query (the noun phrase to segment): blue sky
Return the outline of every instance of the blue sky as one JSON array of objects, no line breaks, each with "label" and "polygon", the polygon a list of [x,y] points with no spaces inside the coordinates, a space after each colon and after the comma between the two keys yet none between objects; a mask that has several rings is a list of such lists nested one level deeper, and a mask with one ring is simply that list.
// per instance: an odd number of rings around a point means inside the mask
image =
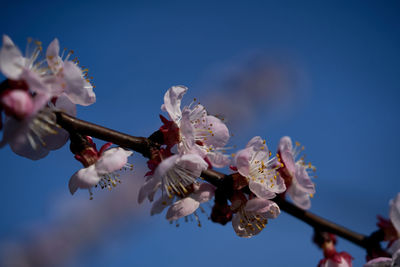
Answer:
[{"label": "blue sky", "polygon": [[[209,104],[222,92],[227,103],[236,103],[233,84],[224,83],[248,68],[247,61],[258,57],[282,75],[288,93],[271,97],[267,94],[260,99],[249,98],[250,118],[233,113],[226,120],[235,123],[232,144],[242,148],[255,134],[266,138],[273,151],[282,135],[289,135],[306,146],[307,157],[317,168],[317,193],[313,199],[311,211],[365,234],[375,231],[376,214],[388,215],[388,202],[400,189],[398,170],[400,95],[400,4],[396,1],[243,1],[194,2],[188,1],[154,2],[125,1],[102,2],[13,1],[3,3],[0,24],[1,33],[9,35],[20,48],[24,49],[27,37],[34,37],[47,44],[56,36],[62,47],[74,50],[82,65],[87,66],[96,86],[97,102],[92,106],[78,109],[78,117],[138,136],[147,136],[160,126],[158,115],[164,92],[172,85],[182,84],[190,87],[186,104],[194,97]],[[202,229],[190,223],[177,228],[165,221],[163,215],[150,217],[148,208],[141,212],[136,209],[98,234],[98,238],[82,247],[63,261],[65,266],[193,266],[211,265],[242,266],[246,264],[277,266],[315,266],[323,255],[310,241],[312,229],[286,214],[271,222],[261,234],[249,240],[236,237],[230,225],[223,227],[204,220]],[[69,177],[80,167],[66,146],[36,163],[19,157],[6,148],[0,150],[2,171],[0,241],[9,245],[10,240],[19,244],[32,238],[33,229],[47,230],[54,216],[60,216],[60,205],[78,207],[89,201],[84,191],[77,196],[69,196],[67,185]],[[362,250],[339,238],[338,250],[345,250],[353,255],[355,266],[362,266],[365,254]],[[131,162],[139,166],[145,161],[136,155]],[[100,199],[110,194],[119,194],[115,192],[96,192]],[[139,168],[136,179],[142,180]],[[254,93],[250,87],[245,93]]]}]

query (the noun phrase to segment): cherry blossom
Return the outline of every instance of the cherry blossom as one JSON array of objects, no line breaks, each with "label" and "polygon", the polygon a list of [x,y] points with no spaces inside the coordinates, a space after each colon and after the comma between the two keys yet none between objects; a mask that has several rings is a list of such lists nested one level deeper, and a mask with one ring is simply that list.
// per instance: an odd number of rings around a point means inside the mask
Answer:
[{"label": "cherry blossom", "polygon": [[261,232],[265,227],[269,219],[274,219],[280,214],[280,210],[278,206],[275,202],[265,199],[258,198],[249,199],[245,204],[241,204],[238,210],[234,215],[232,219],[232,225],[234,230],[238,236],[243,237],[249,238]]},{"label": "cherry blossom", "polygon": [[318,266],[319,267],[352,267],[352,259],[351,255],[345,252],[339,252],[339,253],[335,251],[335,252],[331,254],[326,256],[325,258],[321,260]]},{"label": "cherry blossom", "polygon": [[299,155],[300,151],[305,148],[300,148],[300,144],[296,142],[296,146],[294,148],[290,137],[286,136],[281,138],[278,148],[278,155],[280,159],[284,166],[281,168],[279,170],[280,175],[284,178],[287,189],[287,193],[293,201],[294,204],[301,208],[305,209],[309,209],[311,205],[310,197],[315,193],[315,186],[313,182],[312,182],[308,173],[308,169],[315,170],[315,167],[310,164],[304,164],[304,158],[300,158],[297,162],[296,159]]},{"label": "cherry blossom", "polygon": [[[49,95],[42,93],[38,93],[31,98],[32,108],[29,109],[29,112],[24,114],[24,118],[12,117],[7,117],[4,126],[4,130],[2,139],[0,143],[0,148],[9,143],[11,150],[19,155],[33,160],[37,160],[46,156],[50,150],[54,150],[63,146],[67,141],[69,136],[68,132],[58,126],[56,122],[56,116],[53,111],[58,110],[75,116],[75,106],[69,100],[64,97],[58,97],[54,103],[49,102]],[[16,95],[15,102],[22,101],[20,95]]]},{"label": "cherry blossom", "polygon": [[239,174],[248,179],[248,181],[250,190],[259,198],[268,199],[272,199],[278,194],[284,192],[286,189],[284,181],[277,173],[277,162],[275,158],[270,158],[271,154],[266,145],[266,141],[257,136],[249,141],[245,149],[243,149],[236,153],[234,160]]},{"label": "cherry blossom", "polygon": [[74,194],[78,188],[83,189],[88,189],[92,200],[92,188],[99,186],[102,188],[107,188],[111,190],[111,188],[116,186],[116,184],[121,182],[117,171],[121,169],[132,169],[134,166],[128,163],[128,157],[133,154],[131,152],[119,147],[107,149],[110,147],[111,143],[104,144],[99,151],[89,137],[88,139],[90,146],[86,148],[74,157],[81,162],[85,168],[81,169],[71,176],[69,183],[69,189],[71,194]]},{"label": "cherry blossom", "polygon": [[198,154],[187,154],[183,155],[173,155],[161,161],[156,168],[153,175],[148,176],[144,184],[139,191],[138,202],[141,203],[146,197],[152,202],[154,195],[159,188],[161,188],[163,194],[170,198],[175,195],[184,196],[188,193],[188,187],[195,183],[197,179],[201,174],[202,171],[208,169],[208,165]]},{"label": "cherry blossom", "polygon": [[225,124],[219,119],[213,116],[207,114],[206,110],[203,105],[193,103],[185,107],[181,111],[181,101],[188,88],[183,86],[174,86],[169,89],[164,96],[164,103],[160,109],[166,111],[174,124],[164,118],[162,120],[164,124],[161,130],[164,135],[164,139],[168,147],[178,143],[178,151],[184,154],[191,153],[195,153],[206,159],[210,162],[212,166],[220,168],[228,165],[230,161],[228,156],[223,154],[224,148],[229,139],[229,131]]},{"label": "cherry blossom", "polygon": [[[76,116],[76,109],[75,104],[87,105],[95,102],[95,96],[92,87],[78,66],[73,62],[68,60],[68,55],[63,62],[58,55],[59,47],[57,38],[52,42],[47,50],[47,60],[39,60],[42,50],[41,42],[29,40],[25,58],[8,36],[3,35],[3,45],[0,51],[0,70],[8,79],[1,84],[0,93],[0,112],[4,111],[6,116],[5,120],[3,137],[0,143],[0,148],[9,143],[11,149],[17,154],[35,160],[42,158],[48,154],[50,150],[58,149],[64,145],[68,139],[68,133],[56,124],[56,117],[53,111],[63,111],[70,115]],[[33,42],[35,46],[34,51],[30,52],[29,45]]]},{"label": "cherry blossom", "polygon": [[74,62],[69,59],[73,51],[70,51],[63,60],[64,52],[60,57],[59,54],[60,48],[58,39],[54,39],[47,48],[46,55],[47,63],[54,76],[51,83],[52,93],[57,96],[63,94],[64,94],[70,99],[72,103],[87,106],[92,104],[96,101],[96,97],[93,91],[93,87],[90,82],[89,78],[87,78],[87,70],[82,71],[80,67]]},{"label": "cherry blossom", "polygon": [[336,249],[337,238],[334,234],[327,232],[322,232],[314,228],[313,242],[319,247],[323,250],[324,258],[319,262],[318,267],[352,267],[352,256],[346,252],[337,252]]},{"label": "cherry blossom", "polygon": [[[19,49],[15,45],[9,36],[3,34],[3,44],[0,50],[0,70],[4,75],[7,78],[14,81],[22,81],[26,82],[31,92],[41,92],[50,93],[48,86],[43,78],[49,74],[48,69],[43,63],[40,59],[39,61],[42,50],[42,46],[41,42],[37,41],[28,40],[27,53],[24,57]],[[32,42],[34,45],[34,50],[30,49]]]},{"label": "cherry blossom", "polygon": [[377,222],[378,227],[382,229],[384,233],[384,240],[389,242],[388,245],[388,253],[393,254],[400,249],[400,193],[398,193],[394,199],[390,200],[389,204],[390,206],[389,216],[389,220],[378,216],[379,221]]},{"label": "cherry blossom", "polygon": [[396,267],[400,266],[400,249],[393,254],[392,258],[386,257],[379,257],[369,261],[363,266],[366,267]]},{"label": "cherry blossom", "polygon": [[188,188],[188,191],[183,198],[175,195],[171,197],[167,195],[163,195],[157,200],[153,204],[151,211],[151,215],[157,214],[162,212],[166,207],[169,207],[166,214],[166,219],[170,221],[177,221],[181,218],[189,216],[193,214],[195,219],[198,223],[198,226],[201,226],[199,217],[195,210],[200,208],[202,212],[205,212],[203,208],[200,205],[211,200],[214,195],[215,187],[207,183],[193,183],[192,188]]}]

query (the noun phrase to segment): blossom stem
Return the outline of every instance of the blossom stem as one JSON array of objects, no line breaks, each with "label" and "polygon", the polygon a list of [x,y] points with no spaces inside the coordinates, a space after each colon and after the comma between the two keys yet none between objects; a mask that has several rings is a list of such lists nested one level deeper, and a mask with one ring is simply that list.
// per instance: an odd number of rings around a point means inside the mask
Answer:
[{"label": "blossom stem", "polygon": [[[151,150],[160,146],[153,138],[136,137],[126,134],[75,118],[62,112],[56,112],[57,122],[60,126],[70,132],[76,132],[82,135],[88,135],[106,141],[111,142],[120,146],[140,153],[145,157],[149,158],[151,154]],[[362,235],[330,221],[310,212],[297,207],[280,196],[272,199],[279,205],[280,209],[286,212],[300,220],[308,224],[315,229],[335,234],[359,246],[368,250],[373,247],[379,246],[379,242],[383,240],[377,237],[376,233],[371,234],[370,236]],[[230,185],[229,180],[232,176],[221,173],[214,170],[207,170],[202,172],[202,178],[211,184],[224,190],[230,190],[223,187]]]},{"label": "blossom stem", "polygon": [[118,145],[124,148],[127,148],[140,153],[145,157],[149,157],[150,153],[150,148],[159,146],[157,144],[144,137],[136,137],[129,135],[107,128],[85,121],[81,120],[62,112],[55,112],[57,117],[57,124],[69,132],[79,133],[79,134],[93,137],[110,142]]}]

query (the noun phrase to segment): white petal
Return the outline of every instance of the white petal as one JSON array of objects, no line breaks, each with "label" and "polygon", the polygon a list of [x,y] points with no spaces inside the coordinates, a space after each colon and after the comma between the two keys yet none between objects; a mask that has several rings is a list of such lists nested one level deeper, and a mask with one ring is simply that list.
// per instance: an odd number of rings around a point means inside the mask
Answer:
[{"label": "white petal", "polygon": [[180,200],[171,205],[167,212],[166,217],[167,220],[173,221],[191,214],[199,207],[200,203],[192,198],[191,197],[187,197]]},{"label": "white petal", "polygon": [[213,167],[218,168],[222,168],[230,164],[231,160],[229,156],[219,152],[210,152],[206,154],[209,161],[210,161]]},{"label": "white petal", "polygon": [[125,166],[126,162],[127,164],[127,158],[133,153],[130,151],[128,151],[119,147],[115,148],[107,149],[95,164],[96,169],[98,173],[103,174],[110,173],[114,171],[118,170]]},{"label": "white petal", "polygon": [[200,177],[202,171],[206,170],[208,167],[208,165],[206,161],[198,155],[196,154],[185,154],[187,155],[183,155],[177,160],[176,164],[185,169],[190,171],[194,178],[195,177]]},{"label": "white petal", "polygon": [[65,95],[67,94],[61,94],[57,99],[55,105],[56,110],[62,111],[70,115],[75,117],[76,115],[76,105]]},{"label": "white petal", "polygon": [[301,208],[306,210],[310,208],[311,207],[310,194],[310,193],[304,191],[302,187],[298,185],[298,183],[293,180],[293,182],[289,188],[288,188],[287,192],[290,197],[295,205]]},{"label": "white petal", "polygon": [[[23,121],[19,121],[9,118],[6,122],[4,126],[4,130],[2,143],[9,142],[10,147],[14,153],[32,160],[38,160],[44,157],[49,153],[48,149],[44,148],[40,143],[40,141],[30,132],[29,127],[30,122],[29,118]],[[36,146],[34,148],[28,138],[28,134],[31,135]]]},{"label": "white petal", "polygon": [[58,73],[63,66],[63,62],[60,56],[59,57],[59,52],[60,48],[58,39],[56,37],[49,45],[46,52],[46,59],[48,64],[50,68],[54,73]]},{"label": "white petal", "polygon": [[215,148],[220,148],[224,147],[227,143],[230,137],[228,128],[227,127],[221,120],[213,116],[208,115],[206,121],[207,119],[207,127],[211,130],[213,135],[207,137],[207,139],[205,142],[206,145],[211,145]]},{"label": "white petal", "polygon": [[280,154],[281,159],[284,165],[289,172],[292,178],[295,175],[296,169],[293,155],[291,151],[285,150],[287,151],[281,151]]},{"label": "white petal", "polygon": [[380,257],[369,261],[363,266],[366,267],[391,267],[392,265],[392,259],[390,258],[384,257]]},{"label": "white petal", "polygon": [[189,115],[190,111],[186,108],[185,107],[182,113],[182,117],[180,121],[179,128],[180,133],[182,141],[180,143],[178,148],[180,153],[184,154],[189,153],[194,149],[195,143],[194,128],[191,122],[190,121]]},{"label": "white petal", "polygon": [[273,219],[277,217],[280,213],[280,209],[278,205],[274,202],[269,200],[257,198],[250,199],[252,200],[247,201],[245,208],[246,211],[254,213],[261,214],[267,218]]},{"label": "white petal", "polygon": [[20,51],[14,44],[10,38],[6,35],[3,35],[3,45],[0,51],[0,71],[8,78],[14,80],[18,80],[22,72],[22,69],[24,66],[25,59],[23,57]]},{"label": "white petal", "polygon": [[173,198],[169,198],[167,195],[163,195],[165,196],[161,197],[153,203],[150,214],[153,215],[161,213],[165,208],[171,204],[172,204]]},{"label": "white petal", "polygon": [[66,86],[65,91],[66,95],[70,98],[73,103],[85,106],[89,105],[94,103],[96,99],[93,90],[92,86],[83,78],[81,69],[77,65],[71,61],[64,62],[64,77]]},{"label": "white petal", "polygon": [[246,148],[252,147],[257,149],[255,150],[259,150],[260,147],[264,147],[265,145],[264,141],[260,136],[256,136],[254,137],[250,140],[246,146]]},{"label": "white petal", "polygon": [[208,183],[202,183],[198,189],[190,196],[192,198],[200,203],[208,202],[209,201],[214,197],[215,187],[212,185]]},{"label": "white petal", "polygon": [[275,197],[276,195],[274,192],[270,191],[270,190],[267,184],[264,183],[264,184],[254,181],[250,181],[249,183],[249,187],[250,189],[257,197],[265,199],[271,199]]},{"label": "white petal", "polygon": [[287,136],[285,136],[281,138],[278,146],[278,150],[281,152],[285,151],[289,151],[291,152],[293,147],[292,144],[291,138]]},{"label": "white petal", "polygon": [[164,177],[167,171],[174,166],[179,157],[179,155],[175,155],[171,156],[166,159],[162,160],[160,164],[157,167],[153,176],[154,178],[162,180],[161,179],[161,177]]},{"label": "white petal", "polygon": [[309,177],[305,166],[299,163],[296,163],[296,168],[295,177],[298,184],[297,186],[300,186],[304,192],[306,192],[310,194],[315,194],[315,184],[312,182],[310,177]]},{"label": "white petal", "polygon": [[238,213],[234,215],[232,219],[232,225],[235,232],[239,237],[249,238],[261,232],[262,228],[260,229],[256,227],[255,227],[253,231],[247,228],[243,227],[242,223],[241,222],[241,218],[239,214]]},{"label": "white petal", "polygon": [[400,232],[400,194],[399,192],[395,198],[396,199],[391,200],[390,203],[390,216],[389,214],[392,223],[396,229],[399,234]]},{"label": "white petal", "polygon": [[235,165],[237,168],[239,173],[243,176],[248,177],[249,175],[250,159],[251,161],[252,149],[250,148],[245,148],[247,149],[243,149],[237,152],[235,157],[234,159]]},{"label": "white petal", "polygon": [[250,152],[252,161],[262,161],[267,162],[269,158],[269,154],[270,154],[267,146],[265,140],[258,136],[254,136],[248,143],[246,147],[247,148],[251,149]]},{"label": "white petal", "polygon": [[396,241],[391,244],[391,245],[387,250],[387,252],[393,255],[396,251],[400,250],[400,239],[397,239]]},{"label": "white petal", "polygon": [[101,179],[96,170],[94,165],[89,166],[89,167],[81,169],[72,176],[69,181],[69,187],[71,194],[74,194],[77,190],[79,188],[84,189],[88,189],[96,185],[100,180]]},{"label": "white petal", "polygon": [[400,266],[400,250],[398,250],[393,254],[392,259],[393,257],[393,262],[392,264],[394,264],[391,266],[398,267]]},{"label": "white petal", "polygon": [[20,76],[20,79],[22,79],[26,81],[30,90],[36,93],[40,92],[45,93],[50,93],[50,87],[49,87],[45,84],[44,80],[41,79],[38,74],[28,69],[24,68]]},{"label": "white petal", "polygon": [[157,179],[151,178],[146,181],[140,189],[139,191],[138,198],[138,203],[142,203],[145,198],[148,197],[150,201],[153,201],[154,194],[161,185],[161,183],[159,179]]},{"label": "white petal", "polygon": [[341,263],[337,263],[337,262],[330,259],[327,260],[325,264],[320,267],[350,267],[352,266],[350,262],[350,265],[345,259],[344,261],[343,257]]},{"label": "white petal", "polygon": [[184,94],[187,92],[188,88],[184,86],[174,86],[170,88],[169,88],[165,95],[164,96],[164,103],[161,108],[163,110],[167,112],[172,120],[176,123],[181,117],[181,108],[180,110],[181,103],[181,99],[182,99]]}]

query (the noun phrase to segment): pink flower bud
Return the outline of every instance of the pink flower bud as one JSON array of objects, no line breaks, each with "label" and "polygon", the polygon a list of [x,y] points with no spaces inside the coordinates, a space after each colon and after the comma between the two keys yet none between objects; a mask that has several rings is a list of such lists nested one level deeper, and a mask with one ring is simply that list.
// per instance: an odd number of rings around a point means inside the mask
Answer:
[{"label": "pink flower bud", "polygon": [[19,89],[13,90],[8,90],[3,93],[0,97],[0,102],[5,112],[9,116],[11,116],[21,120],[31,115],[34,109],[34,105],[32,100],[32,96],[27,92]]}]

